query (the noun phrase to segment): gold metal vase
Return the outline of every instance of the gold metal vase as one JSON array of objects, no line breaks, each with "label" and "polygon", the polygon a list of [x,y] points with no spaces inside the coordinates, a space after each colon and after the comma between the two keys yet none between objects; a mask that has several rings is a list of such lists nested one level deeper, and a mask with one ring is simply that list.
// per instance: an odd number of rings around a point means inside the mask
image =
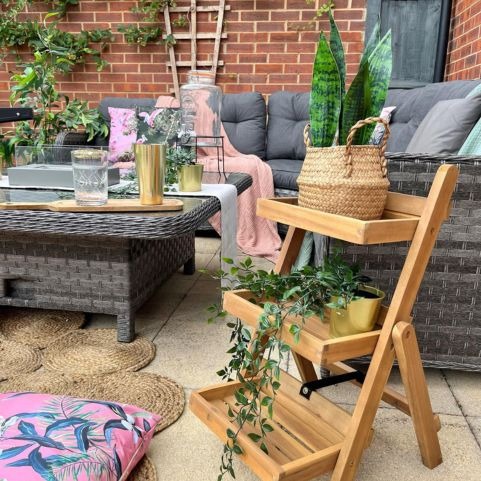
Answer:
[{"label": "gold metal vase", "polygon": [[346,309],[330,309],[330,317],[329,336],[333,338],[356,334],[372,331],[378,318],[381,304],[385,296],[384,292],[369,286],[363,286],[359,289],[361,297],[363,291],[377,296],[372,298],[364,297],[351,301],[346,307]]},{"label": "gold metal vase", "polygon": [[203,164],[193,164],[191,165],[182,165],[179,171],[179,190],[185,192],[196,192],[202,189]]},{"label": "gold metal vase", "polygon": [[166,153],[166,146],[163,144],[134,144],[133,149],[138,180],[140,196],[140,203],[143,205],[159,205],[163,203],[164,177],[165,173]]}]

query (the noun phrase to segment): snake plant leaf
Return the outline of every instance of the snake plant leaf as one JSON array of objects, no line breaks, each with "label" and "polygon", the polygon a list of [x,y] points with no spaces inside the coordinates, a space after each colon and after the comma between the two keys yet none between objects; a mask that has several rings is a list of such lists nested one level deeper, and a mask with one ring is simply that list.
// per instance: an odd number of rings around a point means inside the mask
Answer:
[{"label": "snake plant leaf", "polygon": [[310,102],[311,137],[313,146],[318,147],[330,147],[333,143],[336,133],[338,125],[341,106],[341,84],[339,70],[335,59],[324,33],[321,33],[314,64]]},{"label": "snake plant leaf", "polygon": [[[388,31],[371,55],[368,60],[368,81],[370,93],[370,101],[368,105],[368,109],[365,114],[366,118],[379,115],[385,103],[389,84],[391,78],[392,66],[391,31]],[[357,142],[363,145],[368,143],[376,124],[372,124],[362,128],[357,137]]]},{"label": "snake plant leaf", "polygon": [[380,18],[379,17],[375,25],[366,45],[365,46],[361,60],[361,64],[366,62],[377,46],[381,40]]},{"label": "snake plant leaf", "polygon": [[341,96],[343,97],[345,93],[345,79],[346,75],[345,56],[341,38],[331,10],[329,10],[330,31],[330,35],[329,44],[338,68],[340,77],[341,91]]},{"label": "snake plant leaf", "polygon": [[370,100],[370,93],[368,87],[368,78],[369,76],[368,61],[360,64],[358,72],[352,82],[344,98],[343,108],[339,132],[339,145],[346,145],[347,137],[351,128],[357,121],[365,118],[364,113],[367,111]]},{"label": "snake plant leaf", "polygon": [[[372,116],[379,116],[385,101],[391,76],[392,66],[391,34],[390,30],[381,40],[366,60],[360,64],[359,70],[348,91],[345,98],[339,138],[339,144],[345,144],[351,127],[359,120]],[[364,127],[358,131],[354,143],[357,144],[367,144],[376,125],[372,124]]]}]

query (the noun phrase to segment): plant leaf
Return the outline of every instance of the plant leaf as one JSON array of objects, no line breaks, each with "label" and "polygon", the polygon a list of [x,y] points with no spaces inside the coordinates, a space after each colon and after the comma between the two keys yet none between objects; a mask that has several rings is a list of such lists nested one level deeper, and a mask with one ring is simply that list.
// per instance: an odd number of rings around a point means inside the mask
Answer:
[{"label": "plant leaf", "polygon": [[[370,56],[368,60],[368,80],[370,95],[370,102],[367,110],[365,114],[366,118],[372,116],[378,116],[384,106],[391,77],[392,65],[391,31],[389,30],[375,49]],[[368,143],[376,124],[372,124],[361,128],[357,136],[358,142],[363,145]]]},{"label": "plant leaf", "polygon": [[22,434],[28,435],[32,435],[37,436],[38,434],[33,424],[28,422],[23,421],[19,421],[18,428]]},{"label": "plant leaf", "polygon": [[343,47],[342,42],[339,31],[335,22],[331,9],[329,9],[328,16],[329,14],[330,28],[330,36],[329,43],[332,53],[337,65],[339,73],[340,79],[340,90],[341,98],[345,95],[345,79],[346,75],[345,56]]},{"label": "plant leaf", "polygon": [[341,105],[341,83],[339,71],[335,59],[324,34],[325,33],[321,33],[314,64],[310,102],[310,116],[312,144],[316,147],[327,147],[332,146],[335,136],[337,130]]},{"label": "plant leaf", "polygon": [[45,434],[46,436],[50,435],[53,431],[61,429],[79,424],[84,424],[86,423],[85,419],[73,417],[65,419],[59,420],[49,425],[46,429]]}]

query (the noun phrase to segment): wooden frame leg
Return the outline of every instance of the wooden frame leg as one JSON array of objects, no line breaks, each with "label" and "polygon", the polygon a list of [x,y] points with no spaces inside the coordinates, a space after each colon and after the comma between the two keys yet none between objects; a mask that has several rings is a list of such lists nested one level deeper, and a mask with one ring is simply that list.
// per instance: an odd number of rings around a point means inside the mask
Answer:
[{"label": "wooden frame leg", "polygon": [[432,409],[415,332],[413,326],[405,322],[400,322],[393,327],[392,335],[402,380],[404,384],[416,435],[424,465],[432,469],[442,463],[442,456]]}]

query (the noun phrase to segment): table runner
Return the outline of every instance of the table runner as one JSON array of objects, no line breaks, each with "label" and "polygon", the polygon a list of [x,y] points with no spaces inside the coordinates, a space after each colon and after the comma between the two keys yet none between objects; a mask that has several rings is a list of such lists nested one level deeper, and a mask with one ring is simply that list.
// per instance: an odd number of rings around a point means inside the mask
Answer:
[{"label": "table runner", "polygon": [[[214,196],[218,198],[221,204],[220,220],[221,224],[221,269],[227,273],[230,268],[229,264],[224,261],[224,258],[229,258],[235,260],[237,255],[237,243],[236,239],[237,233],[237,190],[235,186],[230,184],[202,184],[202,190],[197,192],[187,192],[177,191],[165,192],[164,195],[181,196],[195,197],[198,196]],[[221,286],[226,286],[227,279],[222,279]],[[172,189],[178,189],[177,185],[173,184]]]}]

